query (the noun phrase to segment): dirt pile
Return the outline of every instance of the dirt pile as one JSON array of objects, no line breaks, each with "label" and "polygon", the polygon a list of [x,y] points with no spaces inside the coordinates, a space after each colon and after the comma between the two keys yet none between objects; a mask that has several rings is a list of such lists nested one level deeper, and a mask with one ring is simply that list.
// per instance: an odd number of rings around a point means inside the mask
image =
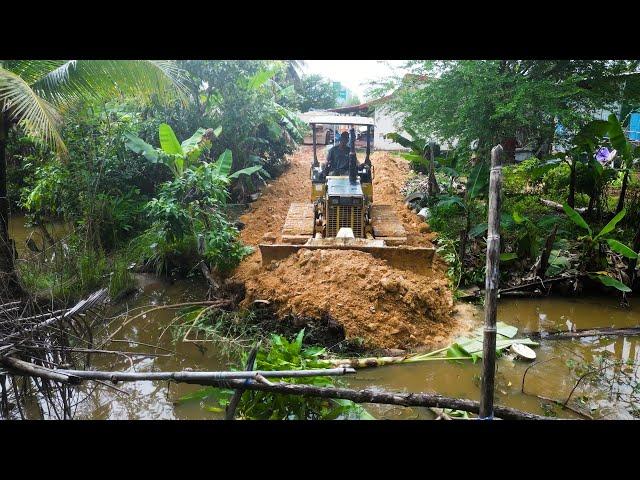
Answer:
[{"label": "dirt pile", "polygon": [[[444,263],[436,257],[430,274],[426,276],[409,271],[391,267],[385,262],[363,252],[326,250],[318,251],[304,250],[278,264],[263,268],[257,244],[264,242],[280,242],[282,229],[290,202],[309,202],[310,188],[309,171],[313,154],[310,147],[302,147],[291,159],[290,168],[264,190],[260,198],[241,219],[246,225],[241,234],[241,241],[256,248],[255,252],[240,264],[230,281],[245,284],[247,296],[242,305],[249,306],[255,299],[270,300],[281,314],[291,313],[309,317],[328,315],[344,326],[348,337],[362,337],[369,347],[400,348],[443,345],[459,333],[461,325],[452,318],[453,297],[447,286]],[[376,152],[371,156],[374,167],[374,204],[392,204],[407,233],[409,246],[431,246],[434,235],[420,218],[405,206],[400,190],[410,170],[408,163],[385,152]]]},{"label": "dirt pile", "polygon": [[293,315],[318,318],[327,313],[345,327],[347,338],[361,337],[365,342],[365,346],[386,348],[411,347],[439,344],[447,337],[452,327],[451,313],[453,301],[445,278],[431,278],[408,271],[391,268],[386,262],[374,258],[369,254],[357,251],[315,250],[303,250],[279,263],[273,262],[265,274],[245,281],[246,297],[243,306],[249,306],[254,300],[268,299],[275,303],[279,315]]}]

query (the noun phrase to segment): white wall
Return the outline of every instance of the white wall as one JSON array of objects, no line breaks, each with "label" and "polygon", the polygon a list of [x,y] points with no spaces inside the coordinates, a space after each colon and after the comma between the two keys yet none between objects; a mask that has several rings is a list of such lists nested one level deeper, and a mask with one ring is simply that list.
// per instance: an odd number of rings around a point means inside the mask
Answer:
[{"label": "white wall", "polygon": [[374,142],[374,148],[377,150],[385,150],[389,151],[400,150],[408,150],[408,149],[399,144],[383,137],[388,133],[397,132],[404,136],[409,136],[406,132],[398,130],[400,125],[401,115],[390,113],[383,108],[377,107],[374,114],[375,123]]},{"label": "white wall", "polygon": [[[381,107],[375,108],[375,127],[374,148],[378,150],[396,151],[405,150],[409,150],[401,145],[383,137],[388,133],[398,132],[403,136],[412,139],[411,135],[401,129],[401,125],[402,115],[397,113],[392,113]],[[456,147],[458,142],[456,138],[451,144],[434,138],[428,140],[438,143],[442,150],[449,150]]]}]

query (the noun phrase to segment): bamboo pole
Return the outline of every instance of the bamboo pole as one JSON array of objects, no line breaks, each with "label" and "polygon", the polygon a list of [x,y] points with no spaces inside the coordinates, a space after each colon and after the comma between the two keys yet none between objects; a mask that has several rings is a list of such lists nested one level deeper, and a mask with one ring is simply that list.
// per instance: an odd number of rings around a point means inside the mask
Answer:
[{"label": "bamboo pole", "polygon": [[491,166],[489,190],[487,252],[485,286],[485,313],[483,347],[483,370],[481,382],[481,394],[479,414],[480,419],[492,419],[494,411],[494,394],[496,347],[496,327],[497,299],[499,279],[500,223],[500,197],[502,178],[502,146],[498,145],[491,150]]},{"label": "bamboo pole", "polygon": [[324,376],[336,376],[355,373],[355,369],[346,367],[328,369],[296,370],[264,371],[251,371],[193,372],[187,371],[165,372],[128,372],[94,371],[59,369],[55,371],[65,375],[78,377],[87,380],[128,381],[165,381],[172,380],[185,383],[205,384],[209,381],[232,379],[254,379],[259,374],[266,378],[280,378]]},{"label": "bamboo pole", "polygon": [[0,363],[16,371],[27,375],[28,376],[34,376],[64,383],[69,383],[76,384],[80,383],[80,379],[71,375],[44,367],[12,357],[7,356],[0,359]]}]

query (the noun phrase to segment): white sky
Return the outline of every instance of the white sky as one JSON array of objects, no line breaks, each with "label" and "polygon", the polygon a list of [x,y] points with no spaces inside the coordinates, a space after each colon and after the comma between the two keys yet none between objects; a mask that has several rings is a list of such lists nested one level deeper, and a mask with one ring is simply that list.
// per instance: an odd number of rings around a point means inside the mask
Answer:
[{"label": "white sky", "polygon": [[407,61],[400,60],[305,60],[304,72],[308,74],[319,74],[333,81],[339,81],[359,97],[361,101],[366,101],[365,92],[368,88],[367,83],[371,80],[379,80],[394,74],[394,70],[403,71],[399,67]]}]

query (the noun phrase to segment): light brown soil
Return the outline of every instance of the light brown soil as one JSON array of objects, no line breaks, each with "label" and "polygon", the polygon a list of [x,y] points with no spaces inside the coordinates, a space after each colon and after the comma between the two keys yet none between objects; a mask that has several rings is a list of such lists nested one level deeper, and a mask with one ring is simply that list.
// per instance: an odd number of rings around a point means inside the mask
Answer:
[{"label": "light brown soil", "polygon": [[[243,243],[256,247],[256,251],[242,262],[230,280],[244,283],[247,295],[242,305],[249,306],[256,298],[273,302],[279,315],[291,314],[313,318],[328,314],[344,326],[347,338],[360,337],[369,348],[384,348],[435,347],[443,345],[468,326],[453,316],[453,300],[444,271],[444,263],[437,257],[429,276],[389,266],[385,261],[377,259],[364,252],[328,250],[311,251],[303,250],[274,266],[263,268],[257,245],[265,240],[280,242],[280,234],[290,202],[309,202],[311,184],[309,176],[312,153],[311,147],[302,147],[291,159],[291,167],[264,190],[260,199],[252,204],[249,212],[240,218],[246,225],[240,234]],[[374,167],[374,203],[393,205],[407,232],[409,246],[430,246],[434,235],[417,215],[405,207],[400,188],[409,172],[408,162],[385,152],[376,152],[371,156]]]}]

